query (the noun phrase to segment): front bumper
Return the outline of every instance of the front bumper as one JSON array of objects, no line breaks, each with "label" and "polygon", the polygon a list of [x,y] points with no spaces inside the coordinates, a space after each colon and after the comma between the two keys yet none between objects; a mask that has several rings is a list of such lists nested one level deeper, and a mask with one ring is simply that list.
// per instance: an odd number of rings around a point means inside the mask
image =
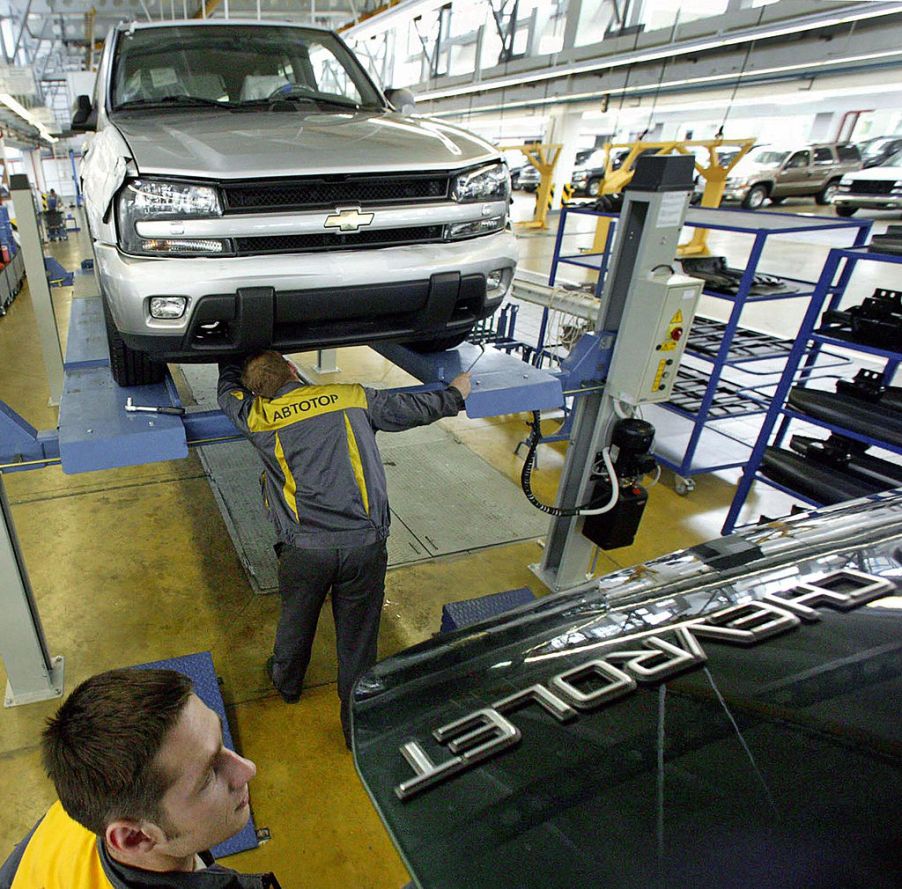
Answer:
[{"label": "front bumper", "polygon": [[743,201],[751,188],[748,186],[733,186],[727,185],[724,190],[722,200],[733,201]]},{"label": "front bumper", "polygon": [[[502,301],[506,288],[487,298],[484,279],[491,270],[506,269],[505,282],[509,285],[516,267],[517,251],[515,237],[507,231],[462,242],[334,252],[221,258],[139,258],[127,256],[111,245],[95,244],[97,272],[114,321],[126,345],[167,361],[205,360],[271,346],[284,351],[395,340],[425,339],[456,335],[492,313]],[[186,296],[189,304],[184,317],[176,320],[152,319],[149,313],[150,299],[155,296]]]},{"label": "front bumper", "polygon": [[888,210],[897,209],[902,209],[902,197],[891,195],[862,195],[843,193],[833,198],[833,204],[838,206],[858,208],[884,209]]}]

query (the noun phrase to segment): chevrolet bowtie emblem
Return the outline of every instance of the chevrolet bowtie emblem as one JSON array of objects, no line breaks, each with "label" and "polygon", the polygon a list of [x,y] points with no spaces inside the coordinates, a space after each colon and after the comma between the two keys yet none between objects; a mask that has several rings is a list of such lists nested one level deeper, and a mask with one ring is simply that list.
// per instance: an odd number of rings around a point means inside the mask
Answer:
[{"label": "chevrolet bowtie emblem", "polygon": [[337,229],[343,232],[353,232],[364,226],[371,224],[374,218],[374,213],[361,213],[359,208],[339,208],[336,213],[327,217],[324,223],[325,228]]}]

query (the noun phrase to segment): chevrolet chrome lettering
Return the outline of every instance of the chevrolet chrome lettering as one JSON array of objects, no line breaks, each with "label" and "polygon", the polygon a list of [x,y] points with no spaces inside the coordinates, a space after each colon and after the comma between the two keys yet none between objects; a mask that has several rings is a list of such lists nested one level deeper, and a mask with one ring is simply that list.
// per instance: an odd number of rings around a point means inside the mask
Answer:
[{"label": "chevrolet chrome lettering", "polygon": [[633,635],[629,639],[600,643],[599,647],[611,649],[572,668],[550,676],[543,684],[533,684],[433,730],[434,740],[448,748],[452,756],[436,765],[417,740],[407,741],[399,750],[415,774],[395,787],[395,794],[404,801],[445,781],[518,744],[522,737],[519,729],[507,716],[515,711],[535,704],[562,724],[577,719],[581,712],[595,711],[635,691],[639,683],[660,683],[679,673],[702,666],[708,660],[699,639],[747,647],[821,619],[817,608],[830,608],[843,613],[895,592],[893,582],[848,567],[824,575],[815,582],[797,582],[783,592],[765,594],[761,599],[733,605],[699,619]]}]

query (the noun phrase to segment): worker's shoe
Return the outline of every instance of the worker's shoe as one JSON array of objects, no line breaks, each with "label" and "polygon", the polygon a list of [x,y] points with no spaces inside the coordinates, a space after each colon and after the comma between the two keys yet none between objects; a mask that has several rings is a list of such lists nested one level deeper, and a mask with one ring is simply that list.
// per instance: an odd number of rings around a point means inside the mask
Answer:
[{"label": "worker's shoe", "polygon": [[275,682],[273,674],[274,664],[274,655],[267,659],[265,667],[267,675],[274,687],[279,693],[284,702],[290,704],[297,703],[300,698],[300,693],[292,695],[287,694],[279,689]]}]

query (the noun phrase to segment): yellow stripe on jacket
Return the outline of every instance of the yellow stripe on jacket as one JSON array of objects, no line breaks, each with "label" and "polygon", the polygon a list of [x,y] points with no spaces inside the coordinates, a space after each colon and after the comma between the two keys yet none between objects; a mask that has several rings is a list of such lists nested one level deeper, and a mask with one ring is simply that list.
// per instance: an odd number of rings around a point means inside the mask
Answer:
[{"label": "yellow stripe on jacket", "polygon": [[12,883],[12,889],[113,889],[113,885],[104,873],[97,847],[97,836],[70,818],[57,800],[51,807],[34,832],[22,857]]},{"label": "yellow stripe on jacket", "polygon": [[364,471],[356,438],[350,420],[346,413],[344,416],[349,453],[353,472],[362,500],[365,512],[369,516],[369,501]]},{"label": "yellow stripe on jacket", "polygon": [[255,398],[247,417],[248,426],[251,432],[274,432],[298,421],[353,408],[367,409],[366,394],[362,386],[354,384],[319,386],[301,386],[273,399]]},{"label": "yellow stripe on jacket", "polygon": [[278,433],[275,434],[275,446],[274,453],[284,476],[283,494],[284,500],[294,516],[295,521],[299,521],[296,499],[296,483],[293,475],[285,457],[281,440]]}]

